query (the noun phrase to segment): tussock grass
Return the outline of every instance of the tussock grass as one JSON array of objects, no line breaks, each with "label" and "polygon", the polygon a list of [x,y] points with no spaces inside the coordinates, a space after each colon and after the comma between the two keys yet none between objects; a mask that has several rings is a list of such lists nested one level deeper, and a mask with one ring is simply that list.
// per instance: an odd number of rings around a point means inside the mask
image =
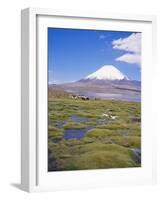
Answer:
[{"label": "tussock grass", "polygon": [[138,165],[133,161],[131,154],[131,151],[128,149],[115,144],[103,144],[99,142],[95,143],[81,144],[79,144],[72,146],[72,151],[70,147],[64,144],[55,145],[53,148],[55,154],[53,153],[54,157],[56,158],[58,162],[58,166],[60,170],[64,170],[89,169],[95,169],[114,168],[133,167]]},{"label": "tussock grass", "polygon": [[87,137],[96,138],[100,138],[110,136],[118,135],[117,131],[106,129],[100,128],[102,129],[96,128],[95,129],[88,131],[86,134]]},{"label": "tussock grass", "polygon": [[140,137],[136,136],[129,136],[125,137],[119,136],[111,136],[110,139],[112,139],[113,143],[114,141],[115,143],[125,147],[134,148],[141,148],[141,141]]},{"label": "tussock grass", "polygon": [[[91,100],[87,101],[70,99],[69,97],[62,93],[63,97],[59,96],[55,96],[54,98],[49,98],[48,111],[49,123],[50,125],[48,131],[48,140],[49,158],[55,162],[53,170],[69,170],[92,169],[117,168],[128,167],[138,167],[141,166],[134,161],[131,148],[141,148],[141,129],[139,120],[134,120],[140,118],[140,103],[127,102],[107,100]],[[86,132],[85,136],[79,140],[75,139],[64,140],[64,130],[69,129],[83,129],[89,126],[94,126],[90,131]],[[89,119],[85,122],[77,123],[69,119],[73,114],[82,117]],[[118,117],[114,120],[108,121],[103,114],[107,114]],[[60,122],[66,122],[59,129],[56,126]],[[53,139],[60,139],[58,143],[53,143]],[[100,118],[103,122],[100,122]]]},{"label": "tussock grass", "polygon": [[64,125],[64,129],[81,129],[86,127],[86,125],[80,123],[72,122],[68,122],[68,123]]},{"label": "tussock grass", "polygon": [[89,152],[82,155],[78,157],[75,157],[66,164],[65,168],[68,170],[73,170],[90,169],[100,169],[113,168],[117,168],[132,167],[137,166],[134,161],[130,158],[130,156],[119,153],[119,152],[100,151],[98,152]]},{"label": "tussock grass", "polygon": [[51,139],[62,139],[64,135],[63,130],[61,129],[55,128],[57,127],[51,127],[53,128],[49,128],[48,131],[48,138]]}]

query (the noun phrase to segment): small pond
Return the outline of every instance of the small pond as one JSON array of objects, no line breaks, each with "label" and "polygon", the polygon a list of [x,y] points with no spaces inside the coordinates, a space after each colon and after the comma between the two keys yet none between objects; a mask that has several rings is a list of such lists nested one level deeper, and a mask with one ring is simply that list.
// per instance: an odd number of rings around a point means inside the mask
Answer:
[{"label": "small pond", "polygon": [[[64,139],[78,139],[83,138],[87,131],[88,131],[96,127],[94,126],[87,126],[87,127],[79,129],[75,129],[73,128],[69,129],[65,129],[64,132]],[[86,117],[82,117],[78,115],[77,116],[76,114],[71,116],[65,121],[59,121],[56,126],[58,128],[63,128],[64,125],[68,122],[68,120],[74,122],[77,123],[84,123],[90,120]],[[98,118],[97,122],[99,125],[103,125],[109,123],[110,121],[107,117],[103,117],[99,119]],[[59,141],[60,140],[56,141],[54,139],[53,143],[54,142],[58,143]]]},{"label": "small pond", "polygon": [[64,131],[64,138],[67,139],[79,139],[83,137],[84,137],[85,133],[90,130],[94,128],[95,127],[89,126],[91,127],[88,127],[80,129],[68,129]]}]

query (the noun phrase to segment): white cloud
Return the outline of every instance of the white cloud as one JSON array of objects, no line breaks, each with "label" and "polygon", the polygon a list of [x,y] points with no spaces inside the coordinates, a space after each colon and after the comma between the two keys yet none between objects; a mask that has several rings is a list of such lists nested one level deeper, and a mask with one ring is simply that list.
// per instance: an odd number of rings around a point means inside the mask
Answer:
[{"label": "white cloud", "polygon": [[140,54],[134,54],[129,53],[125,54],[115,59],[118,61],[121,61],[133,64],[136,63],[136,64],[140,64],[141,58]]},{"label": "white cloud", "polygon": [[113,48],[114,49],[123,50],[129,52],[115,59],[118,61],[121,61],[129,63],[133,63],[140,64],[141,62],[141,33],[132,33],[129,37],[123,38],[117,39],[119,40],[115,40],[112,42]]},{"label": "white cloud", "polygon": [[118,49],[128,51],[128,52],[139,53],[141,52],[141,33],[134,33],[129,36],[130,37],[125,38],[121,38],[117,40],[115,40],[112,42],[113,46],[114,49]]}]

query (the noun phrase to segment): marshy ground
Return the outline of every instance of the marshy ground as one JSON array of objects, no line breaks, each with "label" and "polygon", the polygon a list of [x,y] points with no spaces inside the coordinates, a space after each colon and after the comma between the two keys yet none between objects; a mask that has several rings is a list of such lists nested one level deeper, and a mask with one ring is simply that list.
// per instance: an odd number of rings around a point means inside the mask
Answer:
[{"label": "marshy ground", "polygon": [[134,167],[141,167],[141,122],[140,103],[108,100],[91,100],[85,101],[72,99],[65,96],[62,98],[49,98],[48,107],[48,170],[51,171],[74,170],[93,169],[119,168]]}]

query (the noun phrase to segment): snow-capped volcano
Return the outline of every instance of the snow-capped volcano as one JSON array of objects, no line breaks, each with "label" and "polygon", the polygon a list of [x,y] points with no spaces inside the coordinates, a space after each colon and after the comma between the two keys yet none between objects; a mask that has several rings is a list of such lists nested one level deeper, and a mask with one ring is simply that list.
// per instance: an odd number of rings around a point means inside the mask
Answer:
[{"label": "snow-capped volcano", "polygon": [[53,85],[50,87],[56,87],[60,88],[60,89],[77,96],[84,96],[89,98],[90,99],[110,99],[115,100],[132,101],[136,102],[140,101],[141,97],[141,82],[139,81],[133,80],[129,80],[127,76],[118,70],[115,66],[111,65],[105,65],[96,71],[92,73],[86,77],[74,82],[65,83],[60,85],[53,86]]},{"label": "snow-capped volcano", "polygon": [[118,80],[129,80],[129,78],[117,69],[115,66],[111,65],[105,65],[103,66],[95,72],[91,74],[84,78],[86,80],[105,80],[103,81],[107,80],[111,81]]}]

